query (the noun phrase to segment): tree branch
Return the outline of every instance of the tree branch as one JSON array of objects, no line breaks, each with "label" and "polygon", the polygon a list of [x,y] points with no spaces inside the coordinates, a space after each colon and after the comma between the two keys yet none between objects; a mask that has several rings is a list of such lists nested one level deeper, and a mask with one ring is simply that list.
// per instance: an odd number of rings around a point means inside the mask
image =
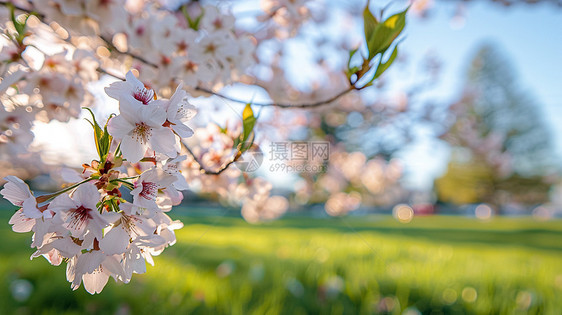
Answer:
[{"label": "tree branch", "polygon": [[220,97],[227,100],[239,103],[255,105],[256,106],[269,107],[273,106],[281,108],[313,108],[328,104],[336,100],[346,94],[357,89],[352,86],[343,91],[328,99],[311,103],[298,104],[276,103],[260,103],[245,101],[229,97],[223,94],[212,91],[212,90],[197,86],[195,90],[203,92]]},{"label": "tree branch", "polygon": [[99,37],[102,41],[106,43],[106,44],[110,49],[119,53],[123,55],[127,55],[152,67],[157,68],[158,68],[158,65],[149,61],[143,57],[137,55],[127,51],[128,52],[122,52],[108,39],[100,35],[99,36]]},{"label": "tree branch", "polygon": [[217,170],[209,170],[196,155],[183,141],[180,141],[181,146],[186,149],[188,153],[192,156],[196,163],[198,164],[200,169],[204,174],[209,175],[218,175],[225,171],[230,165],[236,162],[241,155],[241,154],[237,153],[237,154],[232,160],[227,163],[223,165]]}]

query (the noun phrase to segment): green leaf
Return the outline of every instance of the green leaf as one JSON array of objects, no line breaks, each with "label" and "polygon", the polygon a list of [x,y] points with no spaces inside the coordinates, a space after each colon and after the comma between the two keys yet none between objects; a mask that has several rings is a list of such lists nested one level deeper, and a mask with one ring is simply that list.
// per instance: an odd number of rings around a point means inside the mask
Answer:
[{"label": "green leaf", "polygon": [[105,126],[104,127],[102,135],[99,142],[99,151],[100,157],[103,161],[104,160],[106,159],[109,152],[112,140],[112,136],[108,134],[107,127],[108,123],[112,116],[110,116],[106,122]]},{"label": "green leaf", "polygon": [[[248,103],[245,108],[244,108],[242,117],[243,119],[243,132],[240,143],[244,143],[249,139],[253,132],[253,129],[256,123],[256,119],[255,117],[252,109],[250,103]],[[251,145],[245,145],[244,147],[239,150],[244,151],[248,149]],[[253,143],[253,138],[252,141]]]},{"label": "green leaf", "polygon": [[24,18],[23,17],[23,22],[15,16],[15,8],[13,4],[9,3],[6,5],[9,7],[11,20],[18,34],[16,37],[16,41],[21,44],[26,36],[25,32],[26,28],[27,22],[30,16],[29,14],[26,14]]},{"label": "green leaf", "polygon": [[10,12],[11,20],[18,34],[21,36],[24,30],[24,26],[19,22],[15,16],[15,10],[14,6],[10,4],[9,6],[10,10]]},{"label": "green leaf", "polygon": [[[373,15],[369,9],[369,0],[363,12],[364,25],[364,29],[365,37],[368,44],[371,40],[375,35],[376,30],[379,24],[379,22]],[[368,48],[370,52],[370,47],[369,44]],[[371,59],[372,57],[368,58]],[[351,60],[351,55],[350,58]]]},{"label": "green leaf", "polygon": [[84,107],[82,108],[85,109],[89,111],[92,117],[93,122],[89,121],[92,126],[94,130],[94,138],[96,146],[97,151],[100,158],[100,163],[104,163],[103,162],[104,155],[102,153],[103,151],[101,145],[102,138],[104,134],[104,132],[96,121],[95,116],[93,112],[90,108]]},{"label": "green leaf", "polygon": [[369,52],[369,56],[368,59],[370,60],[380,53],[384,53],[391,45],[394,40],[398,37],[403,30],[405,26],[406,20],[406,14],[409,8],[409,7],[403,11],[399,13],[393,15],[378,25],[372,37],[367,38],[367,44]]},{"label": "green leaf", "polygon": [[216,124],[218,127],[220,132],[224,134],[228,134],[228,127],[226,124],[224,128],[217,124]]},{"label": "green leaf", "polygon": [[387,61],[383,63],[382,62],[382,56],[374,76],[372,80],[371,81],[375,80],[376,79],[386,71],[394,61],[397,56],[398,52],[398,45],[396,45],[391,55]]},{"label": "green leaf", "polygon": [[194,19],[192,19],[187,10],[187,6],[185,5],[183,5],[181,9],[182,9],[182,12],[190,28],[196,31],[199,29],[199,25],[202,18],[204,14],[204,12],[202,12],[199,16]]}]

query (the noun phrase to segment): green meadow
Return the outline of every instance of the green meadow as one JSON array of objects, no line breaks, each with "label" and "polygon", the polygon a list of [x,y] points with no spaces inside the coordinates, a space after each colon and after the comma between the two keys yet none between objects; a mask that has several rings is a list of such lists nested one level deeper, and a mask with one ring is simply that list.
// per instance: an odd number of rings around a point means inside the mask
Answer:
[{"label": "green meadow", "polygon": [[262,225],[251,225],[234,216],[171,216],[183,220],[185,227],[177,232],[178,242],[155,258],[155,267],[149,266],[146,274],[134,276],[130,284],[117,284],[111,279],[102,294],[91,296],[82,287],[73,292],[65,278],[65,266],[53,267],[42,258],[29,261],[31,234],[13,233],[7,223],[12,210],[5,209],[1,216],[0,241],[0,314],[305,314],[561,314],[562,305],[562,221],[556,220],[541,222],[528,218],[496,218],[489,221],[480,221],[472,218],[440,216],[415,217],[411,223],[403,224],[389,216],[375,215],[360,217],[330,218],[290,217]]}]

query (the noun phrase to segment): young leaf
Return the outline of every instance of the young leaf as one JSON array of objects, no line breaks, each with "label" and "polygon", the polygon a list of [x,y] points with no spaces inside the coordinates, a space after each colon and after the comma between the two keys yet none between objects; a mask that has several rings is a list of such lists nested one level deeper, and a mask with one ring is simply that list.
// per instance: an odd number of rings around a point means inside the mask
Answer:
[{"label": "young leaf", "polygon": [[[244,109],[243,114],[243,132],[241,140],[242,143],[246,142],[250,137],[253,131],[256,121],[253,111],[250,104],[248,103]],[[249,147],[245,147],[247,148],[241,148],[241,151],[243,151]]]},{"label": "young leaf", "polygon": [[92,126],[94,130],[94,138],[96,146],[97,151],[100,158],[100,162],[104,162],[102,160],[104,155],[101,153],[103,152],[101,148],[101,139],[104,133],[100,126],[97,122],[95,118],[95,116],[93,112],[90,108],[84,107],[82,108],[85,109],[89,111],[92,117],[93,122],[89,121]]},{"label": "young leaf", "polygon": [[382,63],[382,56],[374,76],[372,80],[371,81],[375,80],[387,70],[393,62],[397,56],[398,52],[398,46],[397,44],[387,62]]},{"label": "young leaf", "polygon": [[384,53],[391,45],[392,43],[399,35],[403,30],[405,26],[406,20],[406,14],[409,8],[406,8],[405,10],[390,17],[378,25],[372,38],[368,38],[367,44],[369,51],[369,55],[368,59],[371,59],[380,53]]},{"label": "young leaf", "polygon": [[104,127],[102,135],[99,142],[99,150],[100,158],[101,160],[105,160],[109,151],[111,145],[112,139],[111,135],[108,134],[107,127],[108,123],[111,118],[110,116],[107,121]]},{"label": "young leaf", "polygon": [[[367,44],[374,36],[376,30],[379,23],[378,21],[369,10],[369,0],[363,12],[364,26],[364,31]],[[370,52],[370,48],[368,44],[368,48]],[[350,58],[351,60],[351,55]]]},{"label": "young leaf", "polygon": [[349,80],[351,80],[351,76],[356,73],[359,69],[357,66],[351,67],[351,60],[358,50],[358,48],[350,51],[349,55],[349,59],[347,64],[347,68],[345,72],[348,79]]}]

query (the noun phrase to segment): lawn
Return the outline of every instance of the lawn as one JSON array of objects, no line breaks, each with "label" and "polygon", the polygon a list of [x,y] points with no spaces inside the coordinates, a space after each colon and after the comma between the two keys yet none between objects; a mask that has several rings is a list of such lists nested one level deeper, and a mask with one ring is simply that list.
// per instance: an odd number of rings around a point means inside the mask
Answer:
[{"label": "lawn", "polygon": [[43,259],[28,260],[33,251],[29,246],[31,235],[13,233],[7,223],[11,210],[6,209],[1,213],[0,244],[0,313],[36,314],[87,314],[91,313],[148,314],[196,313],[203,314],[356,314],[388,313],[393,314],[459,314],[466,313],[535,314],[560,314],[562,305],[562,221],[537,222],[529,218],[499,218],[484,222],[469,218],[440,216],[416,217],[409,224],[402,224],[388,216],[325,218],[292,217],[261,225],[250,225],[236,217],[175,215],[187,225],[177,233],[178,243],[156,258],[156,267],[149,266],[147,275],[134,275],[130,285],[117,284],[111,279],[101,295],[90,296],[82,287],[73,292],[65,278],[65,267],[52,267]]}]

